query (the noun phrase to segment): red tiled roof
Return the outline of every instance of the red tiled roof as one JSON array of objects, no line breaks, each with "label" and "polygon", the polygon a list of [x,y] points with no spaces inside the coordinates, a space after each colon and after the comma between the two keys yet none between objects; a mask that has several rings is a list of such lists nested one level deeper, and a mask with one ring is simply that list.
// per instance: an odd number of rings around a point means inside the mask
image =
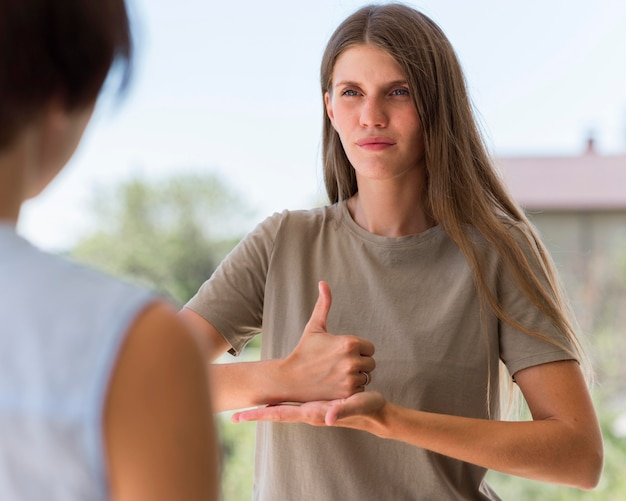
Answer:
[{"label": "red tiled roof", "polygon": [[615,210],[626,209],[626,155],[604,156],[591,152],[577,157],[533,157],[499,158],[496,163],[514,197],[526,210]]}]

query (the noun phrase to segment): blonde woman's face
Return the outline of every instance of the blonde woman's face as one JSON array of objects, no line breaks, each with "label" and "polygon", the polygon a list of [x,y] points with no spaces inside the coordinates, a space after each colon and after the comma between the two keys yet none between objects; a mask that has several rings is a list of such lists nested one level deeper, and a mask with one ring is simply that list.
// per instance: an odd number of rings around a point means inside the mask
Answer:
[{"label": "blonde woman's face", "polygon": [[365,177],[369,179],[405,179],[407,174],[414,175],[416,171],[423,172],[424,145],[421,123],[404,74],[400,66],[386,51],[371,45],[356,45],[345,50],[337,59],[334,69],[331,90],[325,94],[326,111],[339,136],[347,156],[357,173],[357,179]]}]

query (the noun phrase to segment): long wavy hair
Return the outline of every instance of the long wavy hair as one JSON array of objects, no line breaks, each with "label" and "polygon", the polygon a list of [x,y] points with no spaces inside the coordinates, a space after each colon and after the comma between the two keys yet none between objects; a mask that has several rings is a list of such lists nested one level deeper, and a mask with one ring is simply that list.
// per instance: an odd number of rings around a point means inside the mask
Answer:
[{"label": "long wavy hair", "polygon": [[[373,45],[388,52],[403,69],[423,128],[426,172],[426,210],[460,248],[472,269],[484,310],[488,308],[502,321],[529,335],[543,339],[564,349],[580,362],[589,381],[591,372],[585,351],[573,325],[573,321],[551,259],[532,225],[508,192],[489,155],[475,118],[460,63],[452,46],[442,30],[427,16],[403,4],[367,5],[347,18],[336,30],[328,42],[321,64],[321,94],[332,93],[333,70],[336,60],[347,48],[361,44]],[[564,336],[565,342],[561,343],[524,325],[503,310],[495,294],[487,285],[480,250],[473,235],[477,230],[490,246],[496,249],[511,271],[518,285],[530,300]],[[322,146],[325,187],[331,204],[350,198],[358,191],[356,176],[328,116],[324,113]],[[529,245],[522,246],[510,229],[511,223],[521,227]],[[532,249],[529,256],[522,248]]]}]

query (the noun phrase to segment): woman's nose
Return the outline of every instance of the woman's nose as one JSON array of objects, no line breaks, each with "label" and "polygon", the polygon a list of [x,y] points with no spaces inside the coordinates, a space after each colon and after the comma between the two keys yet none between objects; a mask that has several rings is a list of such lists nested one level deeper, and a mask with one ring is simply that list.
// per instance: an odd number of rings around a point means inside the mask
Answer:
[{"label": "woman's nose", "polygon": [[388,118],[383,105],[379,99],[369,97],[365,100],[361,110],[360,123],[362,127],[387,127]]}]

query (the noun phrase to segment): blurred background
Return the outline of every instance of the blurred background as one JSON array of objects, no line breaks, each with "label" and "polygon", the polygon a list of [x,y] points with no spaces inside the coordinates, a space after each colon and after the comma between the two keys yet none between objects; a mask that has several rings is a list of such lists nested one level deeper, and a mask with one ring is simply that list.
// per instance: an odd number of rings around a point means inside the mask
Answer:
[{"label": "blurred background", "polygon": [[[72,163],[38,200],[26,204],[18,230],[44,249],[70,255],[113,273],[157,287],[179,305],[188,300],[226,254],[255,224],[275,211],[313,207],[325,203],[320,154],[322,104],[317,73],[323,49],[332,31],[349,13],[368,2],[344,0],[289,1],[281,0],[226,2],[190,0],[130,0],[138,49],[133,81],[127,96],[120,101],[112,91],[104,93],[82,145]],[[494,0],[425,0],[405,2],[428,14],[444,29],[459,55],[488,146],[511,189],[539,229],[556,262],[593,356],[598,378],[594,393],[606,440],[606,467],[600,486],[589,494],[491,473],[489,479],[504,499],[624,499],[626,490],[626,367],[622,362],[626,354],[626,48],[626,3],[619,0],[502,2]],[[247,500],[251,497],[254,429],[252,424],[232,426],[226,414],[219,416],[224,450],[224,500]],[[245,357],[256,358],[253,345]]]}]

